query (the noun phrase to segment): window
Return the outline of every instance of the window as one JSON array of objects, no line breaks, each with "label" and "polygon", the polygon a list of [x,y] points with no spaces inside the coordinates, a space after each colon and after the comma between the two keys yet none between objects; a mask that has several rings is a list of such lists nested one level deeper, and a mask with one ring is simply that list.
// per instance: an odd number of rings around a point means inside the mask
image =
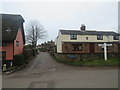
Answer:
[{"label": "window", "polygon": [[6,46],[6,42],[2,42],[2,46]]},{"label": "window", "polygon": [[1,44],[0,42],[0,46],[6,46],[7,45],[6,42],[2,42]]},{"label": "window", "polygon": [[86,37],[86,40],[88,40],[88,37]]},{"label": "window", "polygon": [[77,38],[77,34],[71,34],[70,37],[71,40],[76,40]]},{"label": "window", "polygon": [[72,51],[81,51],[82,49],[82,44],[72,44]]},{"label": "window", "polygon": [[2,51],[2,60],[6,60],[6,51]]},{"label": "window", "polygon": [[19,41],[16,41],[16,45],[18,48],[19,44]]},{"label": "window", "polygon": [[119,40],[119,35],[114,35],[113,38],[115,40]]},{"label": "window", "polygon": [[97,40],[103,40],[103,35],[97,35]]}]

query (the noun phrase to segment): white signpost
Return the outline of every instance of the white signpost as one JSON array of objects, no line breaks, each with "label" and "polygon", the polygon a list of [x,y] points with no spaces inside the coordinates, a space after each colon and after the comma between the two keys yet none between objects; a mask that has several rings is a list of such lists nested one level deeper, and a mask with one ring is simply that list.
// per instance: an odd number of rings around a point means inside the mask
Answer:
[{"label": "white signpost", "polygon": [[98,46],[102,46],[104,49],[104,59],[107,60],[107,46],[112,46],[112,44],[108,44],[104,43],[105,44],[98,44]]}]

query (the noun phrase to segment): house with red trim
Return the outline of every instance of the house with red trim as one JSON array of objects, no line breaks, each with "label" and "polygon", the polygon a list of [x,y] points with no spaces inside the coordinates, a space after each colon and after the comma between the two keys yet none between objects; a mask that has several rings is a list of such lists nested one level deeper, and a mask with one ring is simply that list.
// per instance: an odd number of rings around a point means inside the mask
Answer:
[{"label": "house with red trim", "polygon": [[10,66],[12,62],[15,55],[22,54],[24,45],[25,43],[25,37],[23,25],[24,21],[23,17],[21,15],[11,14],[0,14],[0,17],[2,17],[2,39],[0,41],[3,43],[0,43],[0,54],[1,52],[0,56],[1,55],[0,57],[2,57],[3,64],[6,64],[8,68]]}]

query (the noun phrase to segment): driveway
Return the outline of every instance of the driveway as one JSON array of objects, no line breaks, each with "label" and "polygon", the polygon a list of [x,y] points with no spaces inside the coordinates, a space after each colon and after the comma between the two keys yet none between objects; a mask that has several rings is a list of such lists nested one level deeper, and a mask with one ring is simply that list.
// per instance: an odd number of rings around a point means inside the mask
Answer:
[{"label": "driveway", "polygon": [[12,73],[13,74],[3,75],[2,77],[3,85],[2,83],[3,88],[117,88],[118,86],[118,69],[114,67],[115,68],[111,67],[79,67],[66,65],[59,63],[52,59],[52,57],[46,52],[40,52],[25,68],[19,71]]}]

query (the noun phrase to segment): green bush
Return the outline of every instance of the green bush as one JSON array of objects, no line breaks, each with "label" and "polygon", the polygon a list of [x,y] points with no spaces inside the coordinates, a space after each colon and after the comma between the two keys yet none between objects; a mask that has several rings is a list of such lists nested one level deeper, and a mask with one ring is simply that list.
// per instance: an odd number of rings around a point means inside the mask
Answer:
[{"label": "green bush", "polygon": [[36,56],[36,49],[32,49],[33,55],[34,56]]},{"label": "green bush", "polygon": [[24,57],[21,53],[20,55],[16,55],[14,56],[13,65],[15,66],[19,66],[24,65],[25,61],[24,62]]},{"label": "green bush", "polygon": [[33,53],[34,55],[32,46],[27,46],[29,45],[25,46],[24,47],[23,53],[24,59],[26,64],[29,63],[30,58],[33,57]]}]

